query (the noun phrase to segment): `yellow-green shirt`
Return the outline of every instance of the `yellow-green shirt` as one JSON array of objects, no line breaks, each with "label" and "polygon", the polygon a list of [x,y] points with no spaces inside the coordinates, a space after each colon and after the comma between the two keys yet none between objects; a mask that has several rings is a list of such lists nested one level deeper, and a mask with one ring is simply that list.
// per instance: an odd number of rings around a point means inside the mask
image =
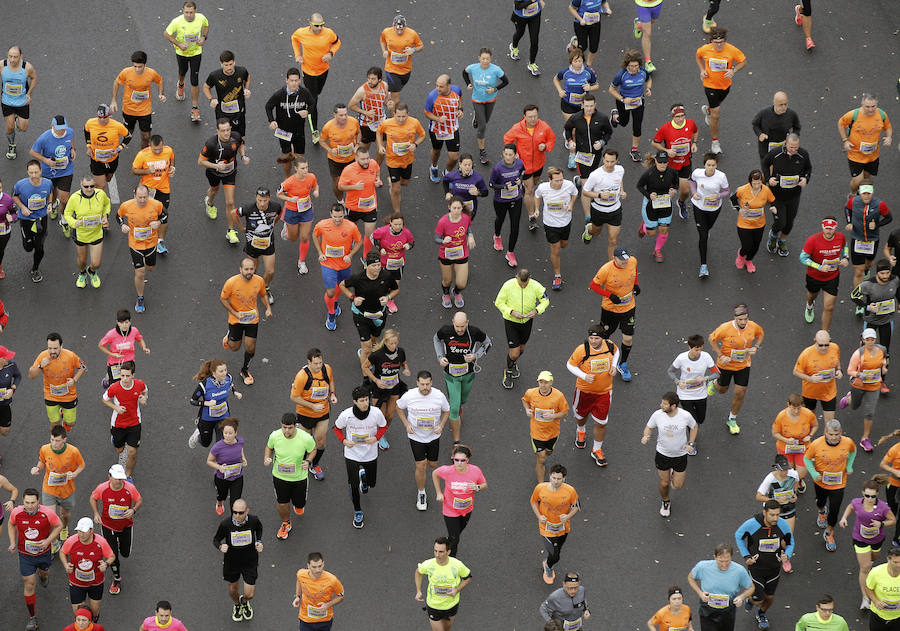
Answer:
[{"label": "yellow-green shirt", "polygon": [[457,587],[466,578],[470,576],[470,569],[455,557],[448,557],[448,564],[440,565],[434,557],[419,564],[417,568],[420,574],[428,577],[428,586],[426,596],[426,604],[433,609],[447,610],[459,603],[459,594],[450,595],[445,592]]},{"label": "yellow-green shirt", "polygon": [[177,46],[173,46],[177,55],[188,57],[192,57],[202,53],[202,47],[197,44],[202,34],[202,30],[209,26],[207,19],[203,14],[198,12],[195,16],[194,20],[189,22],[185,19],[184,15],[180,15],[172,20],[166,29],[167,33],[173,36],[178,43],[188,43],[188,48],[183,51]]},{"label": "yellow-green shirt", "polygon": [[892,620],[900,618],[900,576],[892,577],[888,572],[888,564],[884,563],[872,569],[866,578],[866,586],[873,591],[878,600],[887,606],[882,609],[876,608],[874,601],[870,607],[871,611],[875,612],[884,620]]}]

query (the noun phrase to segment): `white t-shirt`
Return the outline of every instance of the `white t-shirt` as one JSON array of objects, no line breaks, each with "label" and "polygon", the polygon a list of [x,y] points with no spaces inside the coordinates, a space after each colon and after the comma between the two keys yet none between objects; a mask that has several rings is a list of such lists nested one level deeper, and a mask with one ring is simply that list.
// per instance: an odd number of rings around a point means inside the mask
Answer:
[{"label": "white t-shirt", "polygon": [[689,350],[677,356],[672,365],[679,374],[679,381],[685,381],[687,387],[683,389],[676,384],[676,393],[681,400],[698,400],[707,398],[706,382],[705,378],[709,370],[715,366],[715,362],[709,353],[702,351],[696,360],[691,360],[689,356]]},{"label": "white t-shirt", "polygon": [[344,457],[357,462],[369,462],[375,460],[378,455],[378,447],[377,442],[369,444],[364,441],[368,437],[375,437],[379,427],[387,426],[386,420],[382,412],[375,405],[370,405],[368,416],[364,419],[359,419],[354,415],[352,407],[343,410],[336,420],[334,426],[343,431],[345,438],[359,444],[350,447],[344,446]]},{"label": "white t-shirt", "polygon": [[439,438],[440,434],[435,434],[433,430],[440,422],[442,412],[449,411],[450,407],[446,397],[438,388],[433,387],[427,396],[421,394],[417,388],[410,389],[396,401],[398,408],[406,411],[408,421],[414,427],[414,433],[407,435],[411,440],[422,443],[429,443]]},{"label": "white t-shirt", "polygon": [[701,198],[698,200],[691,197],[692,204],[699,209],[705,211],[712,212],[720,208],[723,202],[720,196],[721,192],[729,188],[727,178],[723,172],[716,169],[712,177],[706,177],[704,168],[698,168],[693,171],[690,179],[696,183],[697,191]]},{"label": "white t-shirt", "polygon": [[613,212],[621,207],[619,195],[624,175],[624,168],[620,165],[616,165],[611,174],[601,167],[592,172],[583,186],[583,190],[599,193],[600,197],[591,199],[591,207],[600,212]]},{"label": "white t-shirt", "polygon": [[656,428],[658,431],[656,451],[665,456],[673,458],[682,456],[688,453],[682,448],[688,441],[687,430],[694,427],[698,424],[690,413],[682,409],[678,408],[674,416],[670,416],[660,409],[653,413],[647,423],[647,428]]},{"label": "white t-shirt", "polygon": [[564,179],[562,185],[558,190],[553,189],[548,181],[537,186],[534,194],[537,199],[543,199],[543,222],[545,226],[554,227],[565,227],[571,223],[572,213],[568,208],[571,198],[579,195],[574,183]]},{"label": "white t-shirt", "polygon": [[[789,487],[795,490],[799,482],[799,473],[794,469],[789,469],[787,472],[787,478],[784,483],[779,482],[771,471],[764,479],[756,491],[760,494],[768,497],[773,488],[780,488]],[[787,484],[789,478],[793,478],[793,484],[791,485]]]}]

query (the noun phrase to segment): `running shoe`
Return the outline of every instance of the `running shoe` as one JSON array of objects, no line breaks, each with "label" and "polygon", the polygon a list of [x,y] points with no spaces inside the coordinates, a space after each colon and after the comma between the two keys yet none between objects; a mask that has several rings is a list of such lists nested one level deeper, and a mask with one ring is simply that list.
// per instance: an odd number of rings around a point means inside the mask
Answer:
[{"label": "running shoe", "polygon": [[825,547],[827,551],[832,552],[836,551],[836,544],[833,532],[829,533],[823,531],[823,538],[825,542]]},{"label": "running shoe", "polygon": [[190,114],[190,121],[194,123],[198,123],[201,119],[200,112],[198,107],[192,107]]},{"label": "running shoe", "polygon": [[647,73],[650,74],[654,73],[657,69],[655,65],[651,60],[647,60],[644,67]]},{"label": "running shoe", "polygon": [[112,595],[118,595],[121,590],[121,586],[120,588],[121,583],[120,579],[113,579],[108,589],[109,593]]},{"label": "running shoe", "polygon": [[208,196],[204,196],[204,202],[206,209],[206,213],[209,219],[217,219],[217,208],[210,203]]},{"label": "running shoe", "polygon": [[364,524],[364,516],[363,511],[354,511],[354,515],[352,523],[355,528],[359,529],[363,528]]},{"label": "running shoe", "polygon": [[513,268],[517,267],[517,261],[514,253],[510,251],[506,253],[505,258],[509,266],[509,267]]},{"label": "running shoe", "polygon": [[745,265],[748,273],[754,273],[758,270],[757,269],[755,265],[752,261],[748,260],[747,260]]},{"label": "running shoe", "polygon": [[159,240],[157,246],[156,250],[160,255],[164,255],[168,254],[168,249],[165,244],[163,240]]},{"label": "running shoe", "polygon": [[515,48],[511,42],[508,47],[508,56],[513,60],[520,60],[520,55],[519,50],[516,46]]},{"label": "running shoe", "polygon": [[712,140],[711,143],[710,149],[711,153],[717,154],[717,155],[722,153],[720,142],[717,140]]},{"label": "running shoe", "polygon": [[558,275],[555,275],[551,286],[552,290],[556,291],[560,291],[562,288],[562,277]]},{"label": "running shoe", "polygon": [[790,559],[785,559],[782,563],[782,570],[786,573],[792,573],[793,571],[792,565]]},{"label": "running shoe", "polygon": [[486,149],[480,149],[479,152],[479,156],[481,164],[486,165],[490,163]]},{"label": "running shoe", "polygon": [[378,440],[378,445],[382,450],[386,450],[390,448],[390,444],[388,440],[387,440],[385,436],[383,436]]},{"label": "running shoe", "polygon": [[190,449],[195,449],[199,443],[199,438],[200,434],[199,429],[195,428],[188,440],[188,445]]},{"label": "running shoe", "polygon": [[310,472],[312,473],[314,479],[318,481],[323,481],[325,476],[323,467],[321,465],[317,465],[310,468]]},{"label": "running shoe", "polygon": [[777,235],[771,235],[771,233],[767,242],[767,249],[769,253],[775,254],[777,250],[777,241],[778,243]]},{"label": "running shoe", "polygon": [[797,26],[802,26],[802,18],[801,11],[802,5],[794,5],[794,21]]},{"label": "running shoe", "polygon": [[217,501],[215,504],[215,513],[221,517],[224,513],[224,506],[222,502]]},{"label": "running shoe", "polygon": [[366,470],[364,468],[360,468],[358,473],[359,477],[359,488],[361,493],[366,494],[368,493],[369,487],[367,480]]},{"label": "running shoe", "polygon": [[442,305],[443,307],[448,309],[452,307],[452,303],[451,298],[449,294],[442,294]]},{"label": "running shoe", "polygon": [[429,167],[430,180],[436,183],[441,181],[439,168],[433,165]]},{"label": "running shoe", "polygon": [[664,257],[661,251],[659,250],[654,250],[654,251],[653,255],[655,262],[660,263],[664,262]]},{"label": "running shoe", "polygon": [[738,423],[736,418],[729,418],[726,422],[729,431],[732,435],[736,435],[740,433],[740,427]]},{"label": "running shoe", "polygon": [[641,24],[639,18],[634,18],[633,24],[635,29],[633,30],[635,39],[640,39],[642,36],[642,31]]},{"label": "running shoe", "polygon": [[251,620],[253,617],[253,610],[250,601],[243,602],[242,612],[243,618],[245,620]]},{"label": "running shoe", "polygon": [[43,277],[39,269],[34,269],[30,271],[30,276],[33,283],[38,283],[42,281]]},{"label": "running shoe", "polygon": [[7,159],[12,160],[16,159],[17,155],[16,144],[10,144],[7,151],[6,156]]},{"label": "running shoe", "polygon": [[630,156],[633,162],[637,163],[641,163],[642,157],[640,151],[636,148],[632,148],[629,153]]},{"label": "running shoe", "polygon": [[769,629],[770,624],[765,613],[765,612],[759,610],[756,616],[757,625],[760,630],[765,630]]},{"label": "running shoe", "polygon": [[707,126],[709,125],[710,121],[709,106],[705,104],[701,106],[701,110],[704,116],[704,121]]},{"label": "running shoe", "polygon": [[814,305],[806,304],[804,312],[804,318],[806,322],[810,324],[814,322],[815,316]]},{"label": "running shoe", "polygon": [[617,367],[617,370],[621,377],[623,381],[628,382],[632,380],[632,375],[628,368],[627,362],[620,362]]},{"label": "running shoe", "polygon": [[798,494],[804,494],[807,488],[806,484],[804,480],[800,480],[798,484],[796,489]]},{"label": "running shoe", "polygon": [[873,451],[873,446],[868,436],[859,441],[860,446],[862,447],[865,452],[870,453]]},{"label": "running shoe", "polygon": [[298,261],[297,266],[299,274],[303,275],[307,274],[309,270],[305,261],[299,260]]},{"label": "running shoe", "polygon": [[705,278],[709,277],[709,269],[707,264],[701,264],[698,274],[699,279],[700,278]]},{"label": "running shoe", "polygon": [[239,243],[239,238],[236,230],[232,228],[227,230],[225,237],[230,244],[235,245]]},{"label": "running shoe", "polygon": [[670,501],[661,501],[661,505],[659,510],[659,514],[663,517],[669,517],[671,513],[670,506]]},{"label": "running shoe", "polygon": [[514,385],[513,379],[509,370],[504,370],[504,375],[502,381],[502,386],[506,389],[512,389]]},{"label": "running shoe", "polygon": [[615,129],[618,125],[618,120],[619,114],[617,108],[611,108],[608,119],[610,124]]},{"label": "running shoe", "polygon": [[275,298],[269,287],[265,288],[266,293],[266,297],[269,304],[271,305],[275,303]]},{"label": "running shoe", "polygon": [[0,279],[6,278],[5,277],[5,272],[3,269],[2,264],[0,264]]},{"label": "running shoe", "polygon": [[705,34],[709,34],[712,28],[716,28],[717,24],[714,19],[706,19],[705,13],[702,20],[702,28]]},{"label": "running shoe", "polygon": [[454,302],[455,307],[460,309],[464,307],[465,303],[464,299],[462,294],[458,292],[454,292],[453,296]]},{"label": "running shoe", "polygon": [[641,222],[637,230],[637,235],[639,239],[642,239],[645,235],[646,237],[646,230],[645,223]]},{"label": "running shoe", "polygon": [[253,385],[255,381],[248,369],[242,369],[239,374],[243,379],[244,384],[248,386]]},{"label": "running shoe", "polygon": [[807,37],[805,42],[806,50],[809,51],[815,48],[815,44],[812,38],[808,37]]},{"label": "running shoe", "polygon": [[86,272],[80,272],[78,275],[75,283],[77,288],[85,288],[87,284],[87,276]]},{"label": "running shoe", "polygon": [[867,596],[863,596],[859,607],[860,610],[866,610],[870,608],[870,604],[871,604],[869,599]]},{"label": "running shoe", "polygon": [[292,525],[290,521],[283,521],[279,529],[276,534],[277,539],[286,540],[289,534],[292,529]]},{"label": "running shoe", "polygon": [[685,201],[680,200],[678,201],[679,211],[679,215],[680,219],[684,220],[688,220],[688,211],[687,206]]},{"label": "running shoe", "polygon": [[782,257],[786,257],[789,256],[790,252],[789,248],[787,246],[785,241],[778,241],[777,254]]},{"label": "running shoe", "polygon": [[503,251],[502,237],[494,234],[493,239],[493,247],[495,251]]},{"label": "running shoe", "polygon": [[427,496],[425,492],[418,492],[417,495],[416,505],[416,509],[420,511],[427,511]]},{"label": "running shoe", "polygon": [[520,372],[516,362],[514,362],[513,365],[512,369],[509,370],[513,379],[517,379],[520,378]]},{"label": "running shoe", "polygon": [[589,227],[590,229],[590,222],[588,221],[585,226],[582,236],[583,243],[586,245],[590,244],[591,240],[592,240],[593,236],[590,232]]},{"label": "running shoe", "polygon": [[573,50],[578,47],[578,40],[577,36],[573,35],[570,39],[566,47],[567,53]]},{"label": "running shoe", "polygon": [[71,230],[69,225],[64,220],[60,220],[59,224],[65,239],[69,239],[71,235]]},{"label": "running shoe", "polygon": [[317,144],[319,141],[321,136],[320,131],[314,129],[311,133],[311,139],[313,144]]},{"label": "running shoe", "polygon": [[222,340],[222,346],[224,350],[229,350],[230,346],[229,347],[228,334],[226,333]]},{"label": "running shoe", "polygon": [[531,74],[531,75],[536,77],[541,75],[541,71],[536,63],[528,63],[527,68]]},{"label": "running shoe", "polygon": [[178,83],[176,89],[176,93],[175,97],[177,101],[185,101],[185,83]]},{"label": "running shoe", "polygon": [[819,528],[826,528],[826,512],[823,510],[819,510],[817,515],[816,526]]},{"label": "running shoe", "polygon": [[753,612],[754,606],[751,600],[749,598],[744,601],[744,603],[743,607],[746,613],[752,614]]},{"label": "running shoe", "polygon": [[584,449],[586,442],[586,432],[584,428],[579,428],[576,432],[575,446],[580,449]]},{"label": "running shoe", "polygon": [[696,456],[698,452],[698,450],[695,443],[693,442],[689,442],[691,443],[687,443],[691,446],[691,451],[688,451],[687,455],[692,456]]},{"label": "running shoe", "polygon": [[737,269],[744,269],[746,263],[746,259],[742,256],[739,249],[735,261],[735,265]]},{"label": "running shoe", "polygon": [[397,305],[393,299],[390,299],[386,304],[388,311],[393,314],[397,313],[398,309]]},{"label": "running shoe", "polygon": [[568,157],[567,168],[570,170],[574,170],[576,167],[575,155],[571,153],[570,153]]},{"label": "running shoe", "polygon": [[891,390],[890,389],[884,381],[882,381],[880,388],[880,393],[883,394],[889,394]]},{"label": "running shoe", "polygon": [[864,311],[863,307],[857,306],[855,308],[855,315],[858,317],[864,315]]},{"label": "running shoe", "polygon": [[25,631],[37,631],[39,627],[39,622],[37,616],[31,616],[25,628]]},{"label": "running shoe", "polygon": [[532,231],[536,230],[537,226],[537,217],[535,216],[529,215],[528,220],[528,231]]},{"label": "running shoe", "polygon": [[141,296],[137,298],[135,305],[135,310],[137,313],[141,313],[145,312],[144,298]]},{"label": "running shoe", "polygon": [[332,331],[336,330],[336,314],[329,313],[326,318],[325,327],[327,330]]},{"label": "running shoe", "polygon": [[242,614],[243,606],[240,604],[233,604],[233,609],[231,617],[234,622],[240,622],[243,618]]},{"label": "running shoe", "polygon": [[555,579],[555,571],[547,565],[546,559],[542,563],[542,577],[545,583],[549,585],[554,583]]},{"label": "running shoe", "polygon": [[57,198],[51,205],[48,212],[48,217],[52,220],[56,220],[59,214],[59,201]]},{"label": "running shoe", "polygon": [[605,455],[602,449],[599,449],[592,451],[591,456],[599,467],[607,467],[607,460],[605,459]]},{"label": "running shoe", "polygon": [[840,399],[839,404],[840,409],[845,409],[849,405],[851,397],[851,392],[848,391],[844,396]]}]

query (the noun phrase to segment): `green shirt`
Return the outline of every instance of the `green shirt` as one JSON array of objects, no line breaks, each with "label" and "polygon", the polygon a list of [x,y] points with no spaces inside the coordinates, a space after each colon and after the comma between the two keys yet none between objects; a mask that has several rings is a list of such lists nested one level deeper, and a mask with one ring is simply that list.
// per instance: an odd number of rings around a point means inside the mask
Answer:
[{"label": "green shirt", "polygon": [[[97,188],[92,196],[88,197],[83,196],[81,188],[70,196],[63,213],[66,223],[75,230],[75,239],[83,244],[92,243],[103,237],[102,218],[110,214],[111,206],[109,198],[103,190]],[[78,227],[77,222],[83,220],[87,227]]]},{"label": "green shirt", "polygon": [[306,432],[298,429],[293,437],[289,439],[285,437],[281,429],[271,432],[267,442],[267,447],[275,452],[274,456],[272,473],[274,477],[287,481],[299,481],[307,479],[308,472],[302,467],[302,463],[308,454],[316,449],[315,440]]},{"label": "green shirt", "polygon": [[203,28],[208,27],[208,22],[206,17],[202,14],[197,12],[193,21],[189,22],[185,19],[184,15],[180,15],[171,21],[166,29],[166,33],[173,36],[178,43],[189,43],[188,48],[183,51],[176,46],[174,46],[176,54],[185,57],[192,57],[202,53],[202,47],[197,43],[202,34]]},{"label": "green shirt", "polygon": [[873,591],[875,596],[888,607],[884,609],[878,609],[873,601],[869,609],[884,620],[892,620],[900,618],[900,576],[893,577],[888,574],[888,563],[872,568],[866,579],[866,586]]},{"label": "green shirt", "polygon": [[514,277],[503,284],[495,300],[495,305],[506,320],[517,323],[526,323],[528,319],[512,317],[510,313],[514,310],[524,315],[536,310],[538,314],[542,314],[547,308],[549,304],[545,288],[538,282],[531,277],[523,289],[519,283],[518,279]]},{"label": "green shirt", "polygon": [[795,627],[795,631],[849,631],[847,623],[841,616],[834,614],[826,621],[821,618],[817,610],[804,615],[798,620]]},{"label": "green shirt", "polygon": [[448,563],[444,565],[439,565],[434,557],[419,564],[417,569],[420,574],[428,577],[428,586],[426,596],[426,604],[433,609],[447,610],[459,603],[459,594],[447,595],[447,591],[458,586],[464,579],[470,576],[470,570],[460,561],[453,557],[448,557]]}]

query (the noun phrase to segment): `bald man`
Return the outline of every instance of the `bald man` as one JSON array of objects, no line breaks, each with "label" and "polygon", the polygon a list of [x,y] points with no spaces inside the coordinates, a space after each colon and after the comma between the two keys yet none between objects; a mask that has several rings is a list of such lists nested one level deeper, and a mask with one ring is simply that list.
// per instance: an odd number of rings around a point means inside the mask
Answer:
[{"label": "bald man", "polygon": [[759,111],[753,119],[751,124],[758,141],[758,153],[761,161],[771,151],[777,148],[782,148],[789,133],[799,134],[801,127],[798,115],[788,107],[788,95],[782,91],[777,91],[773,97],[773,104]]},{"label": "bald man", "polygon": [[840,349],[838,345],[832,342],[829,332],[825,330],[819,330],[814,336],[814,344],[804,349],[797,358],[793,371],[794,376],[800,379],[804,406],[815,413],[817,403],[821,403],[824,419],[827,423],[835,417],[837,388],[835,379],[841,379],[843,375],[840,366]]},{"label": "bald man", "polygon": [[[435,88],[429,94],[427,98],[424,113],[429,120],[429,135],[432,143],[430,174],[431,182],[440,182],[445,173],[454,169],[459,157],[460,143],[459,122],[462,112],[460,87],[451,83],[451,77],[446,74],[440,74],[435,81]],[[446,143],[447,161],[445,170],[441,172],[438,167],[441,149]]]},{"label": "bald man", "polygon": [[301,64],[301,69],[303,73],[303,84],[314,98],[311,112],[312,136],[312,142],[317,143],[319,139],[317,102],[324,88],[331,62],[334,56],[341,47],[341,42],[337,34],[331,29],[325,26],[324,17],[319,13],[313,13],[309,20],[308,26],[299,28],[290,36],[296,62]]}]

